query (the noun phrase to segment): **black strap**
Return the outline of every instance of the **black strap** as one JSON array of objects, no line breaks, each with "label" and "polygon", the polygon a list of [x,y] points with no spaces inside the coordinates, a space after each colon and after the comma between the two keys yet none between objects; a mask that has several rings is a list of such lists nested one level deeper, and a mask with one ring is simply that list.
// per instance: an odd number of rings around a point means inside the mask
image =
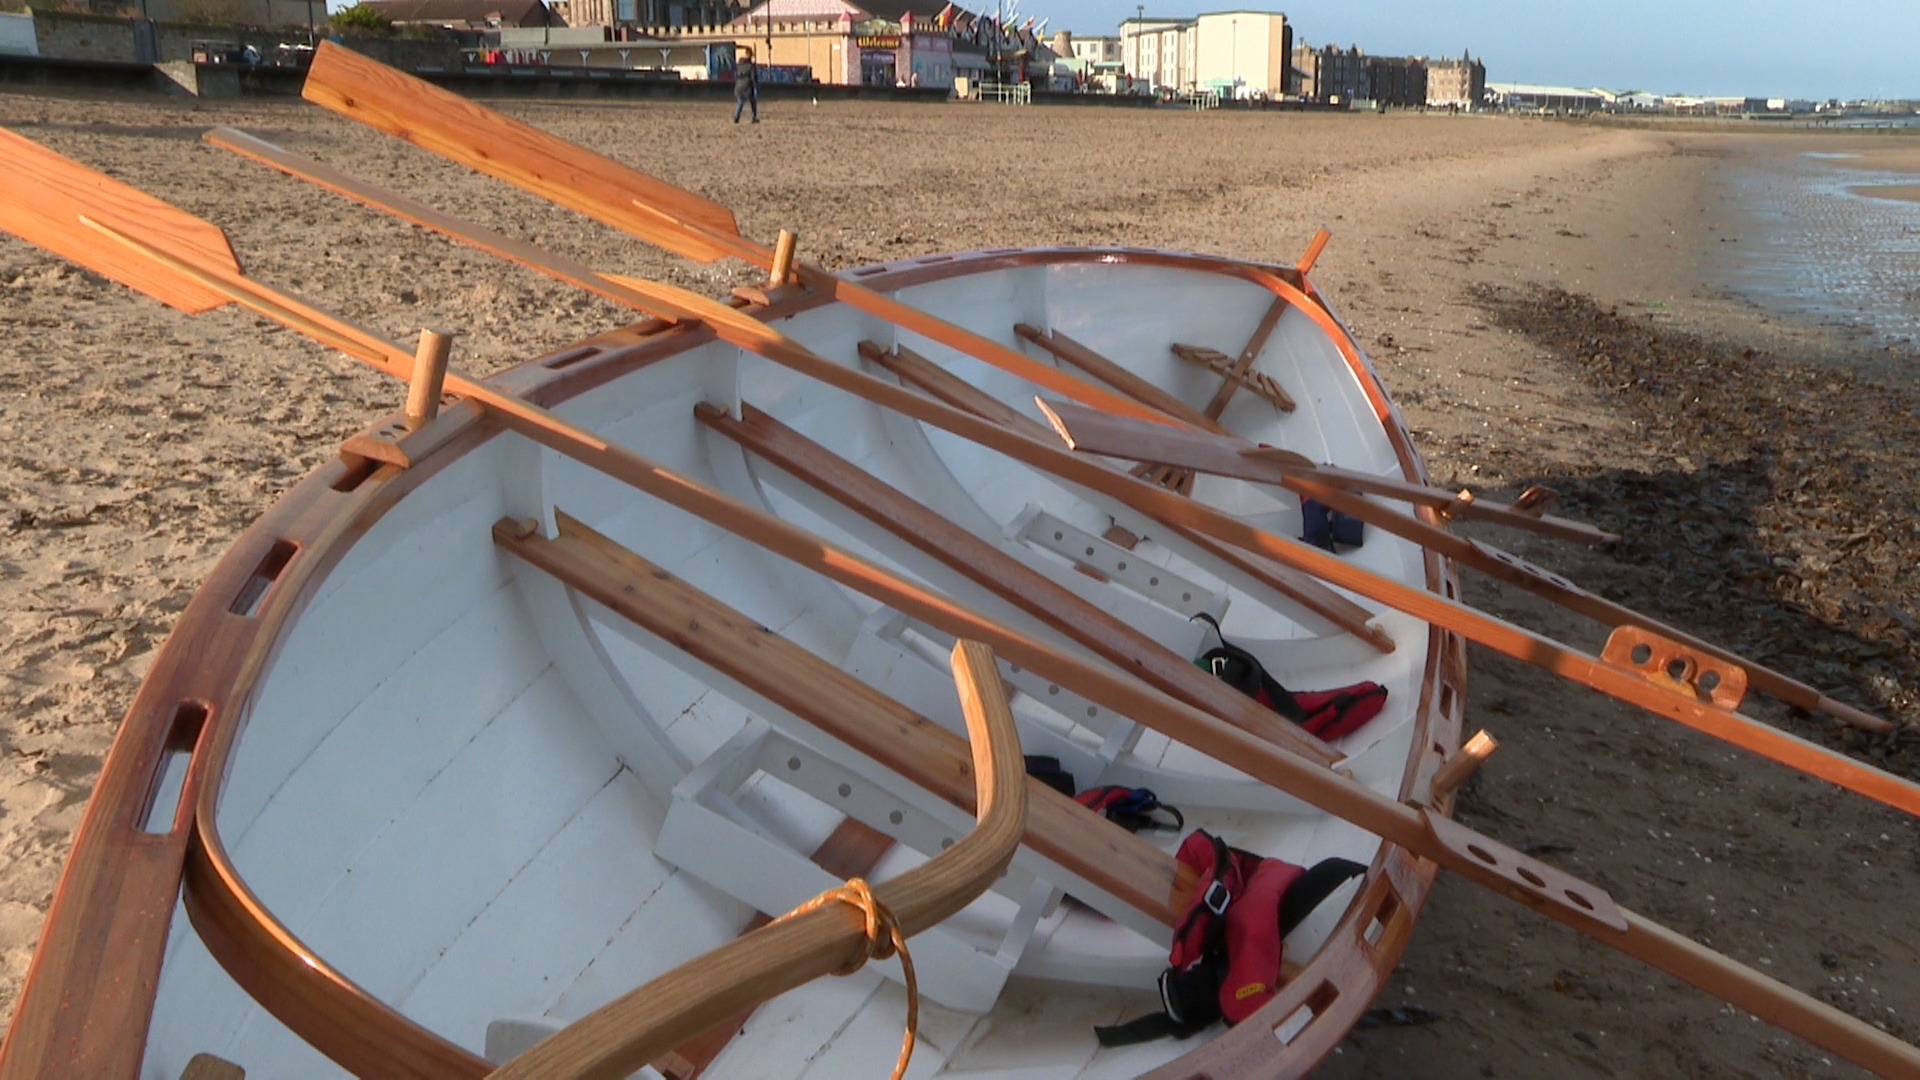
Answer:
[{"label": "black strap", "polygon": [[1286,719],[1297,724],[1304,722],[1305,715],[1291,691],[1271,675],[1251,652],[1226,640],[1217,620],[1205,611],[1191,615],[1189,621],[1203,621],[1212,627],[1220,642],[1219,646],[1202,654],[1201,660],[1210,673],[1249,697],[1260,697],[1262,690],[1268,703]]},{"label": "black strap", "polygon": [[1347,881],[1364,873],[1366,868],[1363,864],[1342,858],[1331,857],[1321,861],[1306,871],[1288,887],[1281,899],[1279,910],[1279,925],[1281,936],[1285,937],[1331,894]]},{"label": "black strap", "polygon": [[1123,1047],[1174,1036],[1179,1026],[1175,1021],[1163,1012],[1144,1015],[1119,1025],[1097,1026],[1093,1029],[1098,1043],[1103,1047]]},{"label": "black strap", "polygon": [[1166,1037],[1187,1038],[1221,1019],[1219,993],[1226,969],[1226,958],[1222,953],[1211,955],[1181,971],[1166,969],[1158,979],[1163,1011],[1139,1017],[1119,1025],[1095,1028],[1096,1037],[1102,1046],[1124,1046]]}]

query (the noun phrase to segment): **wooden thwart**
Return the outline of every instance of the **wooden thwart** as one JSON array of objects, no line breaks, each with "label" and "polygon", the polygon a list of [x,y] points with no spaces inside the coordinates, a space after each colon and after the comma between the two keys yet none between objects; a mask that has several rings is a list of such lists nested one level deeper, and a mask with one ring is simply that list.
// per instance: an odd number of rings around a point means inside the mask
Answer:
[{"label": "wooden thwart", "polygon": [[[491,1075],[498,1080],[545,1080],[554,1076],[619,1080],[715,1022],[823,975],[853,970],[875,951],[860,912],[844,904],[833,904],[785,917],[676,968],[623,995],[539,1043]],[[931,927],[956,913],[989,888],[1010,862],[1024,829],[1030,780],[1026,776],[1014,721],[990,650],[964,640],[955,646],[952,663],[971,740],[977,827],[925,863],[873,888],[875,898],[909,936]]]},{"label": "wooden thwart", "polygon": [[1054,356],[1077,367],[1145,406],[1199,428],[1220,432],[1226,431],[1218,423],[1181,399],[1060,331],[1047,332],[1028,324],[1018,323],[1013,328],[1018,336],[1037,345]]},{"label": "wooden thwart", "polygon": [[[855,677],[762,626],[558,510],[559,536],[546,540],[515,521],[503,521],[493,529],[496,543],[611,611],[686,651],[689,655],[955,806],[972,810],[972,788],[965,744],[956,736]],[[1038,853],[1158,921],[1171,926],[1193,881],[1169,856],[1038,782],[1026,779],[1029,788],[1025,843]]]}]

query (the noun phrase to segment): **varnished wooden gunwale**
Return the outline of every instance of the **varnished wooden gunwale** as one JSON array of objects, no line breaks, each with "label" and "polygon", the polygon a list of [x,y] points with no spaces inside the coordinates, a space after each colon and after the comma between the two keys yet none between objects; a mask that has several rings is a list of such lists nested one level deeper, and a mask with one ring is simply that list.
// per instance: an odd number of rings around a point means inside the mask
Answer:
[{"label": "varnished wooden gunwale", "polygon": [[[444,413],[434,424],[457,424],[458,433],[408,470],[382,469],[345,494],[332,489],[348,475],[346,463],[331,461],[288,492],[222,559],[170,635],[119,734],[96,789],[113,797],[91,802],[42,939],[56,944],[47,961],[37,955],[0,1059],[0,1078],[77,1075],[137,1077],[172,906],[167,878],[186,880],[193,893],[188,905],[197,929],[232,946],[210,943],[244,986],[270,979],[278,986],[276,1016],[302,1036],[342,1040],[321,1050],[367,1075],[472,1076],[486,1064],[371,997],[310,953],[255,900],[223,851],[215,811],[233,746],[245,725],[245,709],[273,652],[326,573],[385,511],[434,472],[502,430],[466,407]],[[173,709],[155,706],[198,694],[209,712],[189,774],[194,819],[159,847],[160,885],[169,902],[136,907],[129,926],[123,876],[98,872],[113,860],[114,818],[131,786],[145,785],[151,750],[172,723]],[[536,359],[488,381],[544,406],[554,405],[711,338],[710,330],[650,321]],[[1303,279],[1290,268],[1145,249],[1040,248],[918,258],[858,270],[862,285],[881,291],[1014,267],[1089,262],[1164,266],[1215,273],[1269,287],[1278,280],[1297,290]],[[1464,656],[1455,638],[1432,634],[1410,761],[1400,792],[1405,798],[1457,743],[1462,697],[1456,672],[1445,693],[1438,690],[1448,655]],[[1323,947],[1293,985],[1340,984],[1339,1005],[1361,1010],[1405,948],[1405,934],[1385,934],[1363,964]],[[1409,928],[1438,867],[1385,842],[1360,897],[1373,896],[1389,878]],[[1331,1012],[1287,1048],[1267,1037],[1255,1075],[1294,1075],[1309,1069],[1349,1028],[1353,1019]],[[246,625],[219,625],[231,587],[249,577],[265,551],[285,539],[300,546],[262,608]],[[1409,480],[1426,480],[1405,427],[1366,360],[1341,332],[1334,338],[1380,420]],[[1233,1049],[1225,1035],[1168,1067],[1201,1076]],[[801,293],[751,312],[760,319],[778,318],[833,302],[819,293]],[[1431,552],[1426,556],[1428,589],[1451,591],[1451,572]],[[84,946],[116,932],[140,945],[109,955]],[[1239,1031],[1255,1028],[1291,996],[1285,992]],[[603,350],[559,369],[555,361],[584,347]],[[1340,937],[1363,908],[1356,903],[1343,917]],[[76,992],[86,994],[85,1010],[74,1009]],[[56,977],[55,966],[86,979]]]}]

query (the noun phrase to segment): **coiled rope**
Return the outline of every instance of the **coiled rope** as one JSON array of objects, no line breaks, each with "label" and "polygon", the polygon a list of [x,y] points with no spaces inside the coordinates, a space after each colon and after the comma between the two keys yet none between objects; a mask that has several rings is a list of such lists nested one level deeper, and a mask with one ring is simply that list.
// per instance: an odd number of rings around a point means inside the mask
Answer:
[{"label": "coiled rope", "polygon": [[844,976],[856,973],[870,960],[885,960],[898,954],[904,975],[907,998],[906,1028],[901,1051],[892,1076],[894,1080],[902,1080],[906,1073],[916,1042],[918,1003],[916,975],[903,932],[893,914],[878,899],[865,879],[857,877],[836,888],[826,891],[782,916],[780,921],[807,913],[834,902],[843,902],[855,907],[864,917],[867,949],[834,974]]}]

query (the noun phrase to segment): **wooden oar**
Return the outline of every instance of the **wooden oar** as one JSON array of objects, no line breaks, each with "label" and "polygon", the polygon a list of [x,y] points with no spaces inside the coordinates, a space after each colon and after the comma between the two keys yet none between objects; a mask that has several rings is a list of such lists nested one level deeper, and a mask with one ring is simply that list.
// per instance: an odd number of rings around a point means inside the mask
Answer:
[{"label": "wooden oar", "polygon": [[[976,417],[820,357],[743,312],[685,290],[642,279],[608,277],[562,266],[559,271],[599,279],[603,294],[673,319],[701,319],[725,340],[846,391],[981,444],[1031,466],[1119,500],[1153,518],[1225,541],[1392,606],[1503,652],[1838,785],[1920,816],[1920,787],[1848,757],[1739,714],[1731,707],[1740,698],[1730,683],[1713,693],[1701,693],[1694,678],[1682,686],[1663,676],[1670,641],[1620,641],[1620,653],[1633,655],[1645,644],[1658,662],[1627,664],[1624,656],[1593,657],[1458,603],[1357,568],[1328,553],[1265,533],[1229,516]],[[557,257],[524,252],[518,258],[551,265]],[[1694,658],[1682,658],[1695,678],[1707,672]]]},{"label": "wooden oar", "polygon": [[[1006,658],[1117,713],[1146,723],[1140,713],[1154,714],[1155,693],[1132,677],[1082,660],[1058,648],[1014,632],[933,591],[919,587],[776,517],[691,481],[528,402],[448,370],[445,390],[474,402],[512,430],[727,529],[757,539],[778,552],[958,638],[984,641]],[[127,261],[167,270],[181,283],[230,299],[404,380],[411,374],[414,354],[402,346],[244,276],[233,263],[193,254],[190,261],[145,241],[140,218],[99,210],[109,221],[78,216],[102,237],[89,247],[91,257],[106,260],[117,246]],[[611,287],[629,303],[644,304],[672,319],[702,319],[723,338],[763,354],[791,354],[799,363],[828,364],[775,330],[718,302],[660,283],[639,281]],[[1291,724],[1268,727],[1267,735],[1291,752],[1325,767],[1339,756]],[[62,254],[87,228],[58,231],[39,227],[45,213],[21,237]],[[96,173],[28,142],[42,159],[50,159],[78,180]],[[32,203],[37,187],[1,199]],[[1177,730],[1161,732],[1185,742]],[[1049,448],[1072,461],[1073,455]]]},{"label": "wooden oar", "polygon": [[[733,213],[722,205],[495,112],[339,46],[321,44],[302,93],[315,103],[637,236],[677,254],[704,262],[728,254],[770,271],[781,265],[776,251],[740,235]],[[983,336],[812,265],[792,261],[792,272],[802,284],[855,308],[1079,402],[1157,423],[1165,420],[1164,410],[1078,379]],[[1326,331],[1344,353],[1354,351],[1345,334],[1311,295],[1287,282],[1263,273],[1260,281],[1276,293],[1267,317],[1274,320],[1285,306],[1297,306]],[[1584,526],[1517,512],[1506,523],[1588,544],[1612,538]],[[1302,276],[1325,243],[1327,234],[1321,229],[1301,264]],[[1465,513],[1482,514],[1449,493],[1436,496]],[[1235,369],[1250,365],[1253,356],[1243,353]],[[301,176],[281,161],[257,158]],[[1211,401],[1204,417],[1218,416]]]},{"label": "wooden oar", "polygon": [[[1619,642],[1621,653],[1634,654],[1645,644],[1658,661],[1636,668],[1611,653],[1599,659],[1452,601],[1355,567],[1328,553],[1265,533],[1229,516],[1156,487],[1104,469],[1059,447],[1044,445],[989,422],[821,358],[750,315],[691,292],[644,279],[620,278],[616,283],[592,272],[618,300],[676,319],[701,319],[725,340],[873,402],[952,432],[1057,476],[1113,497],[1159,520],[1189,528],[1337,584],[1491,647],[1838,785],[1920,816],[1920,787],[1821,746],[1745,717],[1731,708],[1740,698],[1730,683],[1714,693],[1702,693],[1693,678],[1682,686],[1663,676],[1670,640]],[[1706,673],[1693,658],[1683,658],[1695,678]],[[553,257],[523,253],[521,257],[551,263]]]},{"label": "wooden oar", "polygon": [[[636,297],[623,287],[630,279],[604,272],[460,218],[232,128],[211,129],[203,138],[214,145],[420,226],[618,302],[636,307]],[[1465,517],[1480,518],[1588,544],[1608,543],[1619,538],[1579,522],[1522,511],[1498,502],[1465,499],[1442,489],[1320,466],[1321,477],[1357,490],[1389,495]],[[1287,461],[1289,452],[1259,446],[1248,450],[1249,455],[1271,455]],[[1277,298],[1268,315],[1289,305]],[[659,314],[654,308],[641,304],[640,309]],[[1312,466],[1307,459],[1297,458],[1300,464]]]},{"label": "wooden oar", "polygon": [[[622,995],[548,1037],[491,1074],[494,1080],[545,1080],[556,1077],[613,1080],[633,1074],[657,1056],[720,1021],[821,976],[858,967],[873,951],[862,911],[846,903],[831,903],[775,922],[683,964]],[[955,645],[951,661],[972,746],[977,805],[975,829],[926,862],[871,890],[905,935],[917,934],[951,917],[989,888],[1010,862],[1024,830],[1027,779],[1014,720],[990,649],[966,640]]]},{"label": "wooden oar", "polygon": [[[1020,637],[869,565],[790,524],[565,424],[545,411],[449,372],[446,387],[486,408],[511,429],[762,546],[936,625],[949,622],[956,637],[1010,643],[1006,658],[1067,686],[1077,676],[1115,691],[1110,706],[1321,809],[1674,975],[1861,1065],[1892,1075],[1920,1072],[1920,1050],[1616,906],[1606,893],[1426,809],[1407,806],[1148,688]],[[144,273],[168,272],[276,318],[363,346],[372,335],[255,283],[226,267],[178,259],[139,237],[139,219],[95,223],[130,254],[154,263]],[[1262,534],[1169,493],[1157,492],[1174,509],[1191,508],[1196,519],[1232,542],[1260,547]],[[903,410],[922,400],[914,393],[832,365],[789,343],[781,351],[813,359],[830,382],[833,370],[905,398]],[[1003,429],[965,416],[928,401],[936,414],[987,439]],[[69,228],[40,232],[31,221],[23,238],[58,250],[80,233]],[[404,349],[387,342],[368,360],[386,371],[413,360]],[[746,318],[724,305],[708,301],[718,311],[699,310],[700,318]],[[0,195],[0,202],[33,200],[36,190],[16,187]],[[86,175],[84,168],[67,161],[64,168]],[[0,168],[8,163],[0,146]]]},{"label": "wooden oar", "polygon": [[[453,216],[232,129],[218,129],[205,135],[208,142],[398,217],[630,307],[673,320],[655,282],[598,272],[587,266]],[[1316,580],[1278,566],[1256,564],[1249,556],[1185,531],[1187,540],[1294,604],[1362,640],[1381,653],[1394,651],[1393,638],[1369,622],[1372,614]],[[720,337],[752,349],[754,338],[720,328]],[[1045,426],[1029,419],[1030,433],[1047,444],[1053,440]],[[680,299],[701,302],[704,298],[681,293]],[[872,356],[863,345],[861,354],[882,363],[886,361]],[[903,364],[910,354],[900,349]],[[747,327],[760,324],[748,319]]]},{"label": "wooden oar", "polygon": [[[770,271],[776,264],[775,251],[741,236],[727,208],[507,117],[332,43],[322,42],[308,71],[302,95],[319,105],[580,212],[678,254],[705,262],[728,254]],[[1071,399],[1151,420],[1152,411],[979,335],[805,263],[795,262],[792,271],[801,282],[857,309],[974,356]]]},{"label": "wooden oar", "polygon": [[1830,698],[1813,688],[1755,662],[1688,635],[1646,615],[1596,595],[1504,551],[1453,534],[1354,494],[1360,490],[1395,498],[1399,489],[1327,481],[1321,467],[1246,450],[1244,441],[1192,429],[1176,430],[1160,424],[1147,424],[1061,401],[1043,404],[1067,446],[1084,453],[1179,466],[1218,475],[1283,486],[1574,611],[1614,626],[1635,625],[1742,670],[1749,685],[1799,708],[1829,716],[1868,732],[1891,731],[1892,723]]}]

